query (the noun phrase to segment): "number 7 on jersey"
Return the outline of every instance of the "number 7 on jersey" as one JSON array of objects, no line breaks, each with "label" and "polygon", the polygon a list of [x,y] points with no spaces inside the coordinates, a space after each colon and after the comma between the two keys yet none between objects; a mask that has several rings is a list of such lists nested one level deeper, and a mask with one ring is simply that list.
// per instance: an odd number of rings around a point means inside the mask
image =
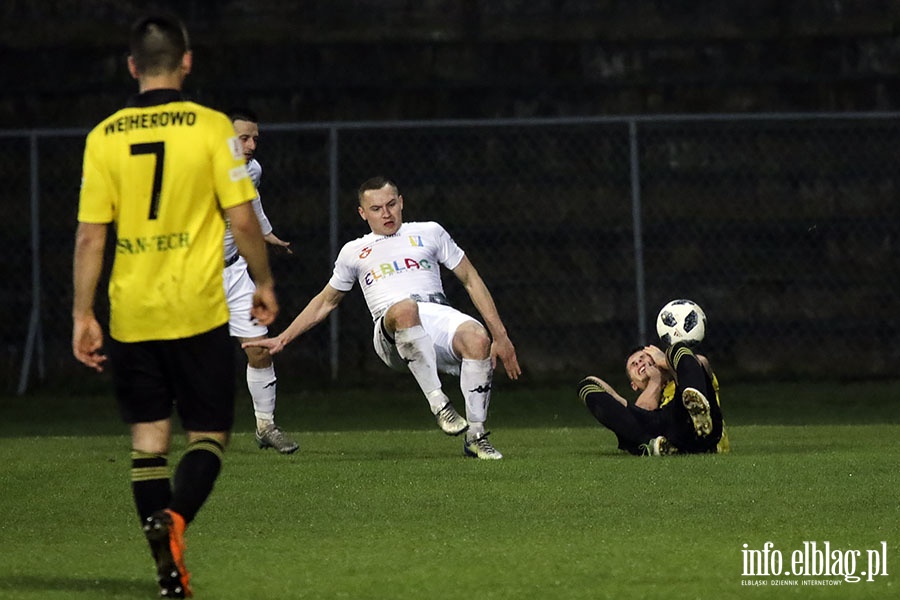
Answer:
[{"label": "number 7 on jersey", "polygon": [[152,186],[150,208],[148,218],[150,220],[155,220],[158,215],[160,200],[165,152],[165,143],[161,142],[153,142],[133,144],[130,147],[132,156],[151,154],[155,155],[155,164],[153,182]]}]

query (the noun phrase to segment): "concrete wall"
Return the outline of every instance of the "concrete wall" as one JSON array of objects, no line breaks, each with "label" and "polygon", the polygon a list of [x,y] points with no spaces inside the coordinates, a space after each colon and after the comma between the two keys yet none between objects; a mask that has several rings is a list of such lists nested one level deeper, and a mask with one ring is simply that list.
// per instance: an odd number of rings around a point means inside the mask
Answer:
[{"label": "concrete wall", "polygon": [[[889,0],[704,0],[381,0],[284,2],[275,0],[207,2],[192,0],[149,4],[174,7],[190,28],[197,60],[186,89],[200,101],[222,108],[233,103],[251,103],[269,122],[389,119],[475,118],[654,113],[780,111],[887,110],[898,107],[900,54],[896,25],[900,20],[900,3]],[[0,8],[0,128],[91,125],[122,104],[133,88],[124,65],[127,28],[148,2],[97,0],[5,0]]]}]

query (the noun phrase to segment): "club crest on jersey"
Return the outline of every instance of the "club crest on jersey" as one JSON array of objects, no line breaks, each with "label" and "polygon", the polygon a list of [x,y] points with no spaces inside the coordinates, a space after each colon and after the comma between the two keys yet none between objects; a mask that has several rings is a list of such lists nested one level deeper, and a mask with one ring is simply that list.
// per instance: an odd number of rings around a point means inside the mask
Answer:
[{"label": "club crest on jersey", "polygon": [[409,235],[409,241],[412,247],[423,247],[424,245],[421,236],[417,235]]}]

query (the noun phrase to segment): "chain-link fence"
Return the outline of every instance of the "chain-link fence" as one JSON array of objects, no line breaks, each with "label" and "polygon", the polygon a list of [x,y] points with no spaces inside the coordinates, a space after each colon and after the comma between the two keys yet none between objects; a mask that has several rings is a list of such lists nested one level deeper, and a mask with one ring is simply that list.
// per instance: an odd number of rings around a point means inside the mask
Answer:
[{"label": "chain-link fence", "polygon": [[[655,340],[655,312],[669,299],[688,296],[702,305],[710,321],[704,348],[719,370],[738,376],[882,377],[895,375],[900,361],[897,293],[900,289],[900,180],[900,122],[896,114],[783,115],[775,114],[450,122],[350,123],[263,125],[258,157],[264,168],[261,195],[279,237],[292,241],[296,254],[272,256],[283,312],[272,330],[279,332],[327,281],[339,245],[368,231],[355,209],[355,189],[362,180],[379,173],[396,180],[405,199],[404,220],[439,220],[463,247],[490,287],[528,375],[570,378],[622,369],[625,352],[639,342]],[[0,131],[0,168],[7,193],[1,209],[5,253],[2,294],[6,316],[0,323],[4,387],[9,392],[37,379],[81,378],[87,375],[70,355],[71,262],[84,131]],[[371,348],[371,323],[360,292],[350,293],[331,322],[312,331],[277,359],[281,375],[356,382],[384,370]],[[456,280],[448,273],[444,282],[452,301],[465,311],[475,310]]]}]

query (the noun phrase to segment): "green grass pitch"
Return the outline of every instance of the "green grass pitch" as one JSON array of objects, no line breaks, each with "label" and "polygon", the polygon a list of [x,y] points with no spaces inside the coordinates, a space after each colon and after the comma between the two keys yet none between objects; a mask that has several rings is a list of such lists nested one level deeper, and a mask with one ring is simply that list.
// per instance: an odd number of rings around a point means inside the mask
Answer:
[{"label": "green grass pitch", "polygon": [[[568,599],[891,598],[900,593],[898,517],[900,510],[900,415],[895,382],[835,384],[739,384],[723,388],[723,404],[733,446],[731,455],[637,458],[617,453],[613,436],[598,426],[578,402],[573,385],[528,390],[522,383],[498,382],[491,411],[492,441],[507,457],[497,463],[462,458],[461,439],[446,437],[436,428],[412,381],[377,396],[361,390],[300,391],[302,383],[280,382],[279,422],[300,439],[301,451],[288,457],[254,447],[249,400],[241,394],[238,427],[215,491],[188,533],[187,561],[197,599]],[[108,393],[41,392],[30,396],[0,398],[0,599],[155,598],[153,568],[131,504],[127,437]],[[862,551],[855,572],[866,570],[867,551],[878,551],[885,563],[873,581],[847,582],[841,577],[744,576],[745,550],[762,550],[767,541],[783,556],[784,570],[804,542],[829,543],[833,552]],[[808,580],[840,581],[840,585],[803,585]],[[170,462],[175,462],[183,445],[179,437]]]}]

